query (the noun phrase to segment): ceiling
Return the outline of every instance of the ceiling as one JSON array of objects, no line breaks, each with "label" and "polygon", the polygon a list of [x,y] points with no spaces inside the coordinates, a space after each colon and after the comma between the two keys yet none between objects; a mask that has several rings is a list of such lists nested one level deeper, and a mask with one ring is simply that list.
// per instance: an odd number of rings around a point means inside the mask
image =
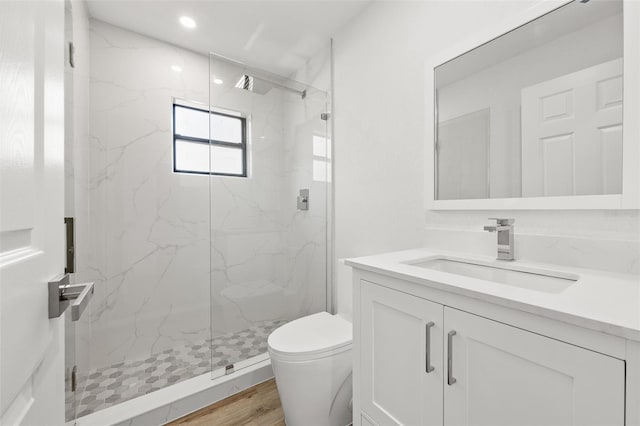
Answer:
[{"label": "ceiling", "polygon": [[[286,77],[297,70],[311,57],[328,44],[329,39],[367,6],[370,0],[291,0],[287,1],[255,0],[198,0],[88,0],[89,13],[93,18],[201,53],[214,52]],[[197,22],[197,28],[189,30],[181,26],[177,19],[184,15],[191,17]]]}]

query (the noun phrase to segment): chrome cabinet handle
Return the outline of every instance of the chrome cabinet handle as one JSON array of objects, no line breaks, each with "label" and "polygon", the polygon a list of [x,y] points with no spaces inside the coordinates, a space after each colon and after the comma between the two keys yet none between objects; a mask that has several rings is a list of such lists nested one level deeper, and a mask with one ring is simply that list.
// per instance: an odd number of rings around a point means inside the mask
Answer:
[{"label": "chrome cabinet handle", "polygon": [[451,330],[448,334],[447,339],[448,339],[447,346],[447,376],[447,384],[450,386],[457,382],[453,375],[453,336],[457,334],[455,330]]},{"label": "chrome cabinet handle", "polygon": [[430,372],[434,371],[434,367],[431,365],[430,358],[431,345],[430,342],[430,330],[435,324],[431,321],[427,323],[425,328],[426,330],[425,335],[426,333],[426,350],[425,348],[426,354],[426,373],[430,373]]}]

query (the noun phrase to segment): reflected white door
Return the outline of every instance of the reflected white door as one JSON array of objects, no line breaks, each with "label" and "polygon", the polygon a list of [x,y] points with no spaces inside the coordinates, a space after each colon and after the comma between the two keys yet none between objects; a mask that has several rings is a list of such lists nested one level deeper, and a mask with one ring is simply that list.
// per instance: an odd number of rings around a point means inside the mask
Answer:
[{"label": "reflected white door", "polygon": [[[361,282],[361,328],[362,410],[379,425],[442,425],[442,387],[443,373],[442,350],[442,326],[443,306],[438,304],[375,284]],[[428,362],[431,371],[427,371],[427,353],[430,357]]]},{"label": "reflected white door", "polygon": [[522,193],[523,197],[578,195],[616,194],[622,193],[622,98],[623,66],[622,59],[617,59],[529,87],[522,89],[521,95],[522,109]]},{"label": "reflected white door", "polygon": [[444,314],[446,341],[451,330],[457,332],[451,338],[451,373],[456,383],[444,384],[444,425],[505,426],[531,425],[540,426],[579,425],[584,426],[593,425],[624,426],[625,396],[625,365],[624,361],[461,311],[446,307]]},{"label": "reflected white door", "polygon": [[64,362],[63,319],[48,320],[47,281],[64,271],[64,224],[63,220],[64,174],[64,3],[57,1],[0,1],[0,153],[0,424],[55,425],[64,423]]}]

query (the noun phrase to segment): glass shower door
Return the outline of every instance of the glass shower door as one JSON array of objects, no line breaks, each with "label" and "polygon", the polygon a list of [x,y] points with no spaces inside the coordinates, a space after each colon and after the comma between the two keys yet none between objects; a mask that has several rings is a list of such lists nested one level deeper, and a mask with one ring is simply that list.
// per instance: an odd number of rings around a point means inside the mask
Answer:
[{"label": "glass shower door", "polygon": [[[74,111],[83,130],[67,140],[70,145],[68,163],[73,168],[66,191],[75,208],[70,213],[76,221],[76,282],[95,282],[90,308],[83,314],[91,333],[90,342],[76,339],[76,351],[91,362],[76,363],[82,379],[82,395],[68,400],[79,417],[110,409],[119,404],[210,372],[209,187],[208,160],[202,173],[188,173],[175,168],[174,153],[181,140],[199,136],[199,121],[178,121],[174,111],[177,105],[199,105],[204,117],[204,147],[208,153],[208,57],[184,50],[99,21],[90,21],[90,55],[79,55],[73,72],[77,82],[86,82],[81,92],[92,96],[78,97]],[[126,43],[132,50],[113,49],[119,43]],[[171,67],[180,63],[184,70],[179,73]],[[151,63],[156,65],[150,75],[147,71]]]},{"label": "glass shower door", "polygon": [[236,370],[267,358],[267,337],[277,327],[296,318],[327,309],[327,203],[330,185],[330,153],[326,115],[328,101],[326,92],[211,54],[210,59],[211,158],[210,194],[211,230],[211,352],[214,375]]}]

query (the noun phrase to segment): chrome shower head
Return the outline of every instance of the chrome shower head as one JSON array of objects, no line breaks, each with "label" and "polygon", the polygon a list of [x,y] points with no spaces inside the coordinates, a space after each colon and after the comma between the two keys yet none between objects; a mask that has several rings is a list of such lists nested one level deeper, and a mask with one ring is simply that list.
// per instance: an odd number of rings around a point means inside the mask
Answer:
[{"label": "chrome shower head", "polygon": [[247,74],[243,74],[238,81],[234,87],[242,89],[262,95],[263,95],[269,92],[274,86],[266,81]]}]

